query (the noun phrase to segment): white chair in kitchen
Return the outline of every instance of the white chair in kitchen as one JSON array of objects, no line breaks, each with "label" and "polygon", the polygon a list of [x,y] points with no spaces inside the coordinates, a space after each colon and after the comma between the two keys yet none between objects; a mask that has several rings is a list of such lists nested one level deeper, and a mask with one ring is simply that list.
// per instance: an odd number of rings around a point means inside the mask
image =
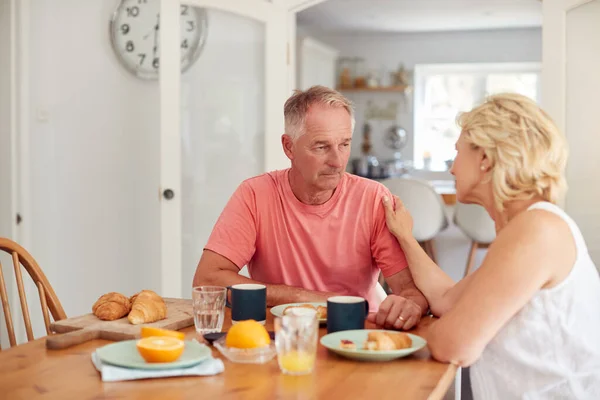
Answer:
[{"label": "white chair in kitchen", "polygon": [[428,182],[411,178],[391,178],[381,182],[390,190],[390,192],[399,197],[413,218],[413,236],[422,246],[433,261],[437,263],[433,239],[443,230],[447,228],[449,224],[444,203],[441,197]]},{"label": "white chair in kitchen", "polygon": [[492,242],[496,236],[495,224],[487,212],[482,206],[471,204],[456,203],[455,213],[453,219],[454,223],[471,241],[471,245],[466,264],[464,275],[465,278],[472,270],[474,265],[476,253],[478,249],[486,249]]},{"label": "white chair in kitchen", "polygon": [[[11,256],[16,280],[28,342],[34,339],[29,309],[26,297],[21,266],[23,267],[32,279],[38,290],[41,306],[42,313],[47,334],[51,334],[50,325],[50,313],[55,321],[57,321],[68,318],[57,296],[45,275],[35,260],[25,249],[15,242],[6,238],[0,238],[0,249]],[[12,347],[17,345],[7,292],[6,283],[0,261],[0,296],[7,328],[10,346]]]}]

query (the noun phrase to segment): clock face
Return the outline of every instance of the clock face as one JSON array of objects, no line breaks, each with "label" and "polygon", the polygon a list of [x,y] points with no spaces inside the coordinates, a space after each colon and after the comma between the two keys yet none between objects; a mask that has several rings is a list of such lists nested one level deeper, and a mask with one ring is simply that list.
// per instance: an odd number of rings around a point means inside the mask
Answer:
[{"label": "clock face", "polygon": [[[160,63],[160,45],[159,40],[160,18],[160,0],[121,0],[121,2],[113,15],[110,26],[111,39],[114,50],[124,66],[138,77],[146,79],[157,79]],[[181,67],[182,73],[192,65],[199,55],[206,39],[207,23],[206,10],[182,4],[180,8],[180,30]]]}]

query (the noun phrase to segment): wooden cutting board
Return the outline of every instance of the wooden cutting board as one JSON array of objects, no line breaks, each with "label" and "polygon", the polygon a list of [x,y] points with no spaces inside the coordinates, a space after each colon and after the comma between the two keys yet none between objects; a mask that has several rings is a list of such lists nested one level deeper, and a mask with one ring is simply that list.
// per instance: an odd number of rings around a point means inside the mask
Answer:
[{"label": "wooden cutting board", "polygon": [[168,298],[164,298],[167,308],[167,318],[153,323],[137,325],[132,325],[126,317],[112,321],[102,321],[92,314],[88,314],[51,323],[51,330],[57,334],[49,335],[46,340],[46,348],[51,349],[61,349],[73,346],[94,339],[102,339],[116,341],[135,339],[140,337],[141,326],[150,326],[165,329],[178,330],[193,325],[193,313],[192,300]]}]

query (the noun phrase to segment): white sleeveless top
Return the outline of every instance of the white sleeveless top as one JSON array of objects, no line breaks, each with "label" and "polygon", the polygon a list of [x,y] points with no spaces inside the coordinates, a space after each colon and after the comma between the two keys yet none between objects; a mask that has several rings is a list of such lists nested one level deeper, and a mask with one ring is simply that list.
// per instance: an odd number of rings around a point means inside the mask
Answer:
[{"label": "white sleeveless top", "polygon": [[486,347],[480,359],[470,367],[470,373],[473,395],[476,400],[514,399],[600,399],[600,278],[597,270],[589,255],[582,234],[572,219],[557,206],[546,202],[537,202],[527,209],[542,209],[556,214],[567,222],[575,240],[577,251],[576,261],[569,275],[555,287],[538,291],[534,296],[498,333]]}]

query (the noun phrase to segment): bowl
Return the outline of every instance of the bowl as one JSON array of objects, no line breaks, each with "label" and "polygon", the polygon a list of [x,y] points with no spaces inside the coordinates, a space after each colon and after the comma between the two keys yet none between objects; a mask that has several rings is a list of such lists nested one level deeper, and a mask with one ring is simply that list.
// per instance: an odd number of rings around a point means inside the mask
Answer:
[{"label": "bowl", "polygon": [[229,347],[225,345],[225,335],[212,343],[229,361],[238,363],[263,364],[273,359],[276,355],[275,345],[273,341],[267,346],[249,349],[244,349]]}]

